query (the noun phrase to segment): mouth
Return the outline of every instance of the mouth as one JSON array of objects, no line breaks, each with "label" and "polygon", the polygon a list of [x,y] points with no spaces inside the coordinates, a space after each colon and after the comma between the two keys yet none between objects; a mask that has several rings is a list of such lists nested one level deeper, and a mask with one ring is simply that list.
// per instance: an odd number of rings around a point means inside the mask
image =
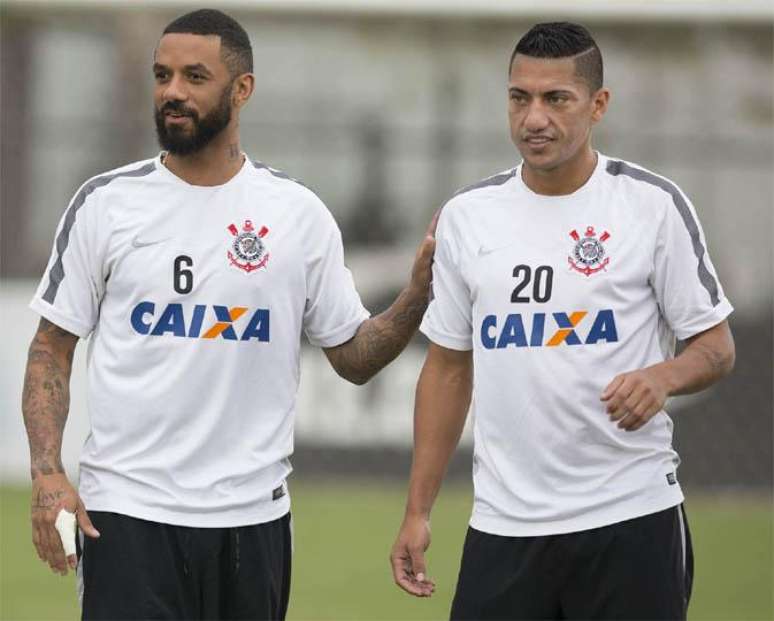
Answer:
[{"label": "mouth", "polygon": [[180,112],[167,111],[163,113],[166,122],[172,124],[177,125],[185,123],[192,115]]},{"label": "mouth", "polygon": [[529,136],[522,139],[527,144],[534,147],[538,147],[543,146],[554,140],[552,138],[545,136]]}]

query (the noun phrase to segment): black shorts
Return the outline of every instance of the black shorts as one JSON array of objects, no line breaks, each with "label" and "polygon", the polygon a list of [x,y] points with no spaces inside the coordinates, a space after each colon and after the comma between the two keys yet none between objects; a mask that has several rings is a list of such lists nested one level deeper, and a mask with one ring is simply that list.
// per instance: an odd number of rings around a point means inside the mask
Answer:
[{"label": "black shorts", "polygon": [[291,564],[290,514],[268,523],[232,528],[196,528],[156,523],[114,513],[89,511],[90,519],[101,535],[97,540],[80,536],[78,575],[79,585],[82,589],[82,620],[192,619],[284,619],[289,599]]},{"label": "black shorts", "polygon": [[635,619],[662,620],[685,619],[692,586],[693,566],[692,546],[684,511],[681,505],[660,512],[595,529],[560,535],[529,537],[507,537],[488,534],[469,528],[464,545],[459,578],[451,612],[451,619]]}]

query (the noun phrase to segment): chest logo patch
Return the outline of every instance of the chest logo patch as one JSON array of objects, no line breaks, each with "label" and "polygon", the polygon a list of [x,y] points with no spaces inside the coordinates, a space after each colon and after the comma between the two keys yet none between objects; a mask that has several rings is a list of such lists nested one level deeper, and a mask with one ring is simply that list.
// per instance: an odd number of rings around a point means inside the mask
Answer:
[{"label": "chest logo patch", "polygon": [[573,248],[568,258],[569,268],[588,277],[597,272],[605,270],[610,261],[603,244],[612,236],[605,230],[601,236],[597,237],[594,227],[588,225],[583,236],[573,229],[569,234],[575,243]]},{"label": "chest logo patch", "polygon": [[228,225],[228,230],[233,237],[227,255],[230,264],[248,274],[262,268],[266,269],[270,255],[267,249],[264,239],[269,232],[268,228],[262,225],[256,233],[252,220],[246,220],[241,230],[234,224]]}]

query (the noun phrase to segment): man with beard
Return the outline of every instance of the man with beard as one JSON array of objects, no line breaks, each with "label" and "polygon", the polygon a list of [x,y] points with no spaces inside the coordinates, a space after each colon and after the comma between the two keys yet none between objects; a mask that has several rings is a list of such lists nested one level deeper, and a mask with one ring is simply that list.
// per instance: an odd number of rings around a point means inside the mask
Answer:
[{"label": "man with beard", "polygon": [[[301,332],[324,351],[337,373],[353,383],[364,383],[399,354],[416,330],[427,304],[434,241],[432,224],[417,253],[409,284],[386,312],[369,319],[344,264],[340,232],[326,207],[311,191],[283,173],[247,158],[239,145],[238,114],[253,93],[252,50],[243,27],[220,11],[200,10],[181,17],[166,27],[154,55],[156,126],[162,154],[92,178],[78,190],[60,222],[51,260],[30,306],[43,317],[30,349],[22,403],[31,452],[33,542],[41,559],[62,575],[76,566],[76,555],[66,556],[54,522],[74,512],[80,527],[78,565],[84,619],[282,619],[287,607],[291,560],[290,505],[286,482],[289,473]],[[88,377],[91,432],[83,448],[78,492],[69,484],[59,456],[68,407],[68,386],[75,343],[89,335]]]}]

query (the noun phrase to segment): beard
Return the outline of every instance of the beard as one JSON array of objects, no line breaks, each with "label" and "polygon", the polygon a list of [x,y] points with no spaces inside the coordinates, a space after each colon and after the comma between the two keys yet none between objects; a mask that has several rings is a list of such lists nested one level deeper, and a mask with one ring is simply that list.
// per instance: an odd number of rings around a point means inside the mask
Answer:
[{"label": "beard", "polygon": [[[185,156],[193,154],[201,150],[205,147],[227,127],[231,119],[231,104],[230,99],[231,85],[228,85],[223,91],[215,108],[201,119],[196,112],[186,107],[181,101],[168,101],[160,108],[154,108],[154,114],[157,137],[160,147],[172,155]],[[188,116],[191,121],[191,129],[177,126],[167,127],[165,115],[168,111]]]}]

